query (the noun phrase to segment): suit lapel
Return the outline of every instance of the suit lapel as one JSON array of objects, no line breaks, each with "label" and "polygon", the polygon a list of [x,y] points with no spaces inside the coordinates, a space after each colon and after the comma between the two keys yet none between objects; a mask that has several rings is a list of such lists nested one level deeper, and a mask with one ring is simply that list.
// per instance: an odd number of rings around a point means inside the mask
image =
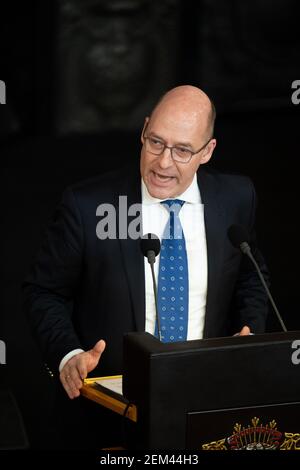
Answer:
[{"label": "suit lapel", "polygon": [[222,264],[224,253],[224,248],[223,238],[226,233],[225,218],[220,197],[218,193],[216,180],[214,176],[201,169],[198,174],[198,183],[201,195],[202,202],[204,205],[204,218],[206,234],[208,271],[206,311],[203,337],[208,337],[215,336],[215,331],[217,327],[217,316],[219,300],[218,297],[219,286],[221,281],[220,277]]},{"label": "suit lapel", "polygon": [[[144,267],[144,258],[140,249],[140,239],[134,240],[128,236],[124,239],[119,239],[121,251],[128,283],[136,329],[138,331],[145,331],[145,290]],[[134,204],[141,204],[141,188],[140,177],[138,174],[127,178],[124,173],[124,178],[121,184],[119,194],[122,195],[127,195],[127,211]],[[133,215],[134,216],[128,216],[128,226],[137,217]],[[119,229],[119,221],[117,216],[118,224],[118,231]]]}]

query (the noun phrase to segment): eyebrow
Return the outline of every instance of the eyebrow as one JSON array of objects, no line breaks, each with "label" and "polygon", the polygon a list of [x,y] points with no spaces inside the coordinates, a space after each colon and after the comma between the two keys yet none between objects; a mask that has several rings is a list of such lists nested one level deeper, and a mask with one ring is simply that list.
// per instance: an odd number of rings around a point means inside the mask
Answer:
[{"label": "eyebrow", "polygon": [[[176,146],[190,147],[188,148],[193,149],[193,146],[188,142],[177,142],[173,145]],[[153,137],[155,137],[160,140],[164,142],[166,141],[163,138],[156,133],[152,131],[148,134],[151,135]]]}]

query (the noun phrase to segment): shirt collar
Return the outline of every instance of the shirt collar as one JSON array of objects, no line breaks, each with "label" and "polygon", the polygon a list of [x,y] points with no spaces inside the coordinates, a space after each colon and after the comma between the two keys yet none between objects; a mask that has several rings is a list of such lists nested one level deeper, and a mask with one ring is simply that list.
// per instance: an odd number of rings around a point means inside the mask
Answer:
[{"label": "shirt collar", "polygon": [[[189,187],[181,194],[173,198],[169,199],[179,199],[184,201],[188,203],[201,203],[201,197],[197,181],[197,174],[195,173],[193,180]],[[161,199],[155,198],[150,195],[142,177],[141,179],[142,204],[147,204],[147,205],[159,203],[166,199]]]}]

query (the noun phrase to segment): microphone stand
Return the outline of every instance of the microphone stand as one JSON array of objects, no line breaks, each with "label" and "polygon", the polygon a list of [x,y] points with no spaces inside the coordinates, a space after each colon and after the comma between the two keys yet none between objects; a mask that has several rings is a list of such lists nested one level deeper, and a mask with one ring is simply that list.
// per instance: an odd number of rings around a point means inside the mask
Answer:
[{"label": "microphone stand", "polygon": [[147,258],[151,268],[152,278],[153,288],[155,300],[156,319],[158,332],[159,340],[162,341],[161,335],[160,320],[158,312],[158,310],[157,289],[155,279],[154,267],[155,259],[155,252],[151,250],[150,249],[147,253]]},{"label": "microphone stand", "polygon": [[287,332],[287,329],[279,312],[276,306],[272,296],[269,290],[264,278],[256,261],[251,252],[251,248],[247,242],[244,242],[240,244],[241,251],[249,257],[254,265],[261,281],[267,293],[269,299],[280,323],[282,328],[284,332]]}]

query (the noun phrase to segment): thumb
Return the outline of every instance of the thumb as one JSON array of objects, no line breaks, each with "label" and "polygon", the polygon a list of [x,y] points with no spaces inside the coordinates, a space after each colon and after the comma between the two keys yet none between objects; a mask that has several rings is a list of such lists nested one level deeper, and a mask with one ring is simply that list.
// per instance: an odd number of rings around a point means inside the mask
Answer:
[{"label": "thumb", "polygon": [[241,336],[245,336],[250,334],[250,328],[248,326],[244,326],[240,332],[239,335]]},{"label": "thumb", "polygon": [[106,346],[106,344],[104,340],[99,340],[94,346],[93,348],[88,351],[87,352],[88,361],[87,362],[87,371],[88,373],[92,371],[97,365],[104,350]]},{"label": "thumb", "polygon": [[89,352],[96,358],[99,360],[100,357],[104,350],[106,346],[106,344],[104,340],[99,340]]}]

